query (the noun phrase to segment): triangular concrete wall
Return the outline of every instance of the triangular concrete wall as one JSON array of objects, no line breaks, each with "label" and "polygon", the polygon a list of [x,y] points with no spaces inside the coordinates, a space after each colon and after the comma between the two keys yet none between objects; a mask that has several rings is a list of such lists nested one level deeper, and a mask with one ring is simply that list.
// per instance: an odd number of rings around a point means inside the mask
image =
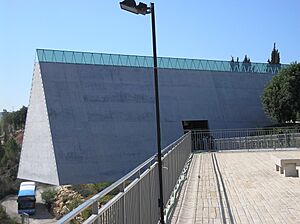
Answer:
[{"label": "triangular concrete wall", "polygon": [[30,180],[57,185],[59,185],[55,156],[49,122],[43,82],[41,76],[40,67],[38,63],[36,63],[34,68],[30,98],[28,109],[23,143],[18,173],[18,178],[23,179]]},{"label": "triangular concrete wall", "polygon": [[[41,62],[35,66],[32,89],[19,170],[19,178],[54,184],[68,184],[95,183],[105,181],[114,181],[131,170],[156,152],[156,138],[154,96],[153,87],[153,70],[149,68],[144,68],[113,66]],[[168,69],[159,69],[159,76],[162,146],[165,147],[183,134],[182,121],[187,120],[208,120],[210,129],[259,127],[270,124],[262,109],[260,98],[264,87],[273,76],[269,74],[265,74]]]}]

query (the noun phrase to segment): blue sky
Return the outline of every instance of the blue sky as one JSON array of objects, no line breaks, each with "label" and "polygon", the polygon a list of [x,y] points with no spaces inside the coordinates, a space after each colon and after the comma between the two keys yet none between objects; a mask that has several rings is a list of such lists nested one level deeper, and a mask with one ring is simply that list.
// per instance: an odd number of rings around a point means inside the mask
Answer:
[{"label": "blue sky", "polygon": [[[17,110],[23,105],[28,106],[32,75],[36,48],[60,49],[112,53],[147,55],[152,55],[150,17],[131,14],[119,9],[119,1],[88,0],[84,1],[72,0],[26,0],[0,0],[0,109]],[[201,0],[179,1],[161,0],[155,2],[157,34],[157,44],[158,56],[163,56],[225,60],[230,60],[231,56],[243,58],[246,53],[253,62],[267,62],[275,41],[281,54],[281,63],[289,63],[295,60],[300,61],[300,12],[300,0],[281,1],[277,0],[257,0],[247,1],[229,0],[225,1],[217,0]]]}]

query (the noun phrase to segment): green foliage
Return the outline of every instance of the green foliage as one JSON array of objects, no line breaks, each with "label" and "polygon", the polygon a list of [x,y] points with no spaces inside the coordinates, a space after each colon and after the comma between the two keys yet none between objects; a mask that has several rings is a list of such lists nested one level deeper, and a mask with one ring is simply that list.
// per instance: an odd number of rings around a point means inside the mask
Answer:
[{"label": "green foliage", "polygon": [[19,181],[17,181],[17,172],[20,153],[20,146],[16,143],[14,139],[9,139],[7,142],[2,145],[1,144],[0,159],[0,199],[6,195],[12,193],[16,193],[18,189]]},{"label": "green foliage", "polygon": [[10,218],[6,213],[5,209],[1,206],[0,207],[0,222],[4,224],[4,223],[7,224],[17,224],[18,222]]},{"label": "green foliage", "polygon": [[100,182],[102,183],[92,184],[87,184],[73,185],[72,188],[73,190],[78,192],[79,193],[85,198],[91,197],[92,196],[96,194],[101,191],[107,187],[112,183],[109,182]]},{"label": "green foliage", "polygon": [[106,195],[102,198],[100,199],[99,203],[102,205],[106,204],[106,203],[112,199],[115,195],[109,194],[107,195]]},{"label": "green foliage", "polygon": [[83,199],[79,198],[75,198],[71,200],[70,200],[68,204],[67,205],[67,209],[68,207],[69,211],[72,211],[73,210],[81,204],[83,203]]},{"label": "green foliage", "polygon": [[89,218],[92,214],[92,210],[93,209],[89,208],[87,209],[82,212],[82,216],[83,220],[85,220]]},{"label": "green foliage", "polygon": [[[69,204],[68,203],[67,208],[71,211],[77,207],[84,202],[80,199],[78,198],[74,198],[76,199],[71,200]],[[82,219],[84,220],[88,219],[91,215],[92,214],[92,210],[90,206],[88,209],[84,210],[81,214]],[[104,205],[105,204],[115,196],[113,195],[107,195],[102,198],[101,199],[99,202],[100,205]],[[75,219],[70,222],[70,223],[74,224],[81,223],[77,221],[76,218]]]},{"label": "green foliage", "polygon": [[18,158],[20,151],[20,147],[16,142],[14,139],[10,139],[3,145],[2,149],[3,147],[2,157],[0,157],[0,166],[10,167],[14,165],[18,162]]},{"label": "green foliage", "polygon": [[243,63],[251,63],[250,56],[249,58],[246,54],[243,60]]},{"label": "green foliage", "polygon": [[23,106],[20,110],[13,112],[7,112],[7,110],[3,110],[2,116],[0,122],[0,135],[6,134],[7,135],[11,134],[16,130],[20,129],[24,129],[27,112],[27,107]]},{"label": "green foliage", "polygon": [[[73,185],[72,188],[73,190],[78,192],[79,193],[86,199],[91,197],[98,193],[106,188],[112,184],[109,182],[100,182],[102,183],[93,184],[89,184]],[[99,202],[100,206],[105,204],[110,200],[119,192],[118,189],[114,189],[110,194],[104,196]],[[73,199],[67,206],[70,211],[72,210],[81,204],[83,202],[79,199]],[[89,208],[85,210],[81,213],[82,220],[86,220],[92,214],[92,210],[93,209]],[[72,224],[76,224],[79,223],[76,219],[71,221]]]},{"label": "green foliage", "polygon": [[265,111],[269,116],[275,120],[280,123],[291,121],[295,122],[300,112],[300,63],[294,63],[285,68],[280,70],[278,74],[274,76],[270,82],[266,87],[263,94],[262,101]]},{"label": "green foliage", "polygon": [[[71,211],[77,207],[84,202],[83,201],[83,200],[79,198],[75,198],[71,200],[67,206],[68,210]],[[85,210],[81,213],[81,217],[84,221],[85,220],[92,214],[92,210],[93,209],[89,208]],[[75,219],[70,222],[72,224],[77,224],[82,222],[78,222],[75,217]]]},{"label": "green foliage", "polygon": [[27,111],[27,108],[23,106],[21,109],[15,112],[8,112],[4,109],[0,120],[0,199],[9,194],[16,193],[18,189],[20,181],[17,180],[17,173],[20,154],[20,147],[17,143],[13,138],[15,134],[15,130],[19,129],[23,129],[25,127],[25,123]]},{"label": "green foliage", "polygon": [[49,210],[51,206],[54,202],[57,191],[58,190],[52,189],[48,189],[46,190],[43,192],[42,192],[41,196],[46,205]]},{"label": "green foliage", "polygon": [[4,155],[4,151],[1,141],[0,142],[0,162],[1,160],[2,159]]},{"label": "green foliage", "polygon": [[10,177],[6,176],[2,176],[0,179],[0,199],[6,196],[7,195],[15,192],[13,188],[14,182],[14,180]]},{"label": "green foliage", "polygon": [[[72,224],[79,224],[88,219],[92,214],[92,209],[90,208],[85,209],[80,215],[79,215],[69,222]],[[76,205],[75,209],[77,207]],[[82,221],[80,221],[81,219]]]}]

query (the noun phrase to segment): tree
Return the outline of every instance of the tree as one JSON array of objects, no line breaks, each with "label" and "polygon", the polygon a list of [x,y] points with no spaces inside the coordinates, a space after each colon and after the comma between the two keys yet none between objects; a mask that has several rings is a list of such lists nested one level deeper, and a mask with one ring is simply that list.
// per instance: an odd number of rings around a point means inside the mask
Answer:
[{"label": "tree", "polygon": [[4,150],[3,149],[1,139],[0,141],[0,160],[1,162],[3,155],[4,157]]},{"label": "tree", "polygon": [[16,130],[25,128],[25,124],[27,112],[27,107],[23,106],[22,108],[17,111],[13,112],[8,112],[5,110],[3,110],[2,117],[0,121],[0,135],[3,135],[3,133],[7,135],[9,135],[15,132]]},{"label": "tree", "polygon": [[18,163],[20,151],[21,150],[20,147],[13,138],[11,138],[2,146],[4,152],[2,157],[0,161],[0,165],[8,166],[12,166]]},{"label": "tree", "polygon": [[19,185],[19,181],[15,180],[17,179],[17,173],[20,154],[20,147],[13,138],[12,138],[2,145],[2,149],[0,154],[0,199],[6,195],[12,193],[16,193]]},{"label": "tree", "polygon": [[287,67],[280,70],[278,74],[274,76],[270,82],[266,87],[263,94],[262,101],[266,114],[278,122],[281,123],[289,121],[295,122],[300,111],[300,63],[293,63]]},{"label": "tree", "polygon": [[271,64],[280,64],[280,54],[278,50],[277,48],[276,50],[276,43],[274,43],[274,45],[273,49],[271,53],[271,59],[272,60],[268,59],[268,63]]},{"label": "tree", "polygon": [[246,54],[243,61],[243,63],[251,63],[250,56],[249,58]]},{"label": "tree", "polygon": [[246,54],[245,56],[242,64],[242,71],[249,72],[251,72],[251,63],[250,56],[249,58]]},{"label": "tree", "polygon": [[274,74],[275,74],[279,71],[281,67],[280,60],[280,54],[278,50],[277,48],[276,50],[276,43],[274,43],[274,45],[273,49],[271,53],[271,59],[272,60],[268,59],[267,72]]}]

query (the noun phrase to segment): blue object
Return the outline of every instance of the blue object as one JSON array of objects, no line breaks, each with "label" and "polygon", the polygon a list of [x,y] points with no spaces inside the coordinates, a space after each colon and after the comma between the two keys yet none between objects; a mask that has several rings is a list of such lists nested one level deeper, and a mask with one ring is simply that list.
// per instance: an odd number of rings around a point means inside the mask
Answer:
[{"label": "blue object", "polygon": [[27,196],[35,196],[35,191],[33,190],[20,190],[18,194],[18,197]]}]

